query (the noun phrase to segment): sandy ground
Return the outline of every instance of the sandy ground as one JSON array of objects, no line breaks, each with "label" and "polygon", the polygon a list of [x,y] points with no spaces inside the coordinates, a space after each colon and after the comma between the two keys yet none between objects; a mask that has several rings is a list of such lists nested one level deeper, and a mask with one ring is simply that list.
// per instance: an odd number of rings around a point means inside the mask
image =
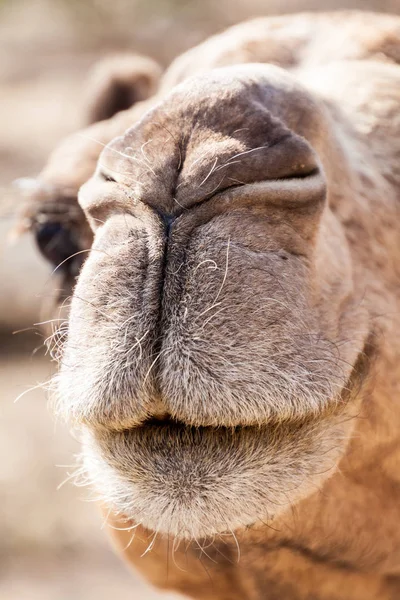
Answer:
[{"label": "sandy ground", "polygon": [[51,377],[52,366],[40,348],[43,341],[37,327],[15,335],[9,332],[32,327],[40,318],[40,310],[51,289],[49,269],[41,260],[31,240],[23,237],[10,247],[7,238],[20,200],[9,184],[16,177],[35,175],[58,140],[80,126],[82,118],[79,108],[87,70],[94,61],[111,49],[129,48],[149,53],[165,65],[177,53],[227,25],[247,17],[285,10],[354,7],[400,12],[400,0],[308,0],[236,0],[204,1],[162,0],[64,0],[0,0],[0,458],[0,600],[93,600],[126,599],[151,600],[172,597],[158,594],[129,572],[111,552],[95,506],[82,500],[83,492],[68,483],[56,490],[72,468],[56,465],[71,465],[78,450],[76,443],[62,425],[56,425],[48,410],[44,391],[39,387],[28,392],[15,404],[16,397]]}]

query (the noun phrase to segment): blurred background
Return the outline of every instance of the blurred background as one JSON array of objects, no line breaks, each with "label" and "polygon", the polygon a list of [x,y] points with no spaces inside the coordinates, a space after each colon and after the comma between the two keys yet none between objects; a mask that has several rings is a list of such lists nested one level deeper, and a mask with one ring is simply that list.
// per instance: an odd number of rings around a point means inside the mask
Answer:
[{"label": "blurred background", "polygon": [[65,135],[81,126],[80,102],[88,70],[94,62],[111,51],[127,49],[150,55],[165,66],[179,53],[225,27],[254,16],[308,10],[355,8],[400,14],[400,0],[217,0],[29,0],[0,0],[0,457],[0,600],[107,600],[112,593],[114,598],[153,600],[163,597],[126,571],[110,550],[95,506],[84,501],[82,491],[67,483],[58,490],[78,450],[75,442],[61,424],[55,424],[47,409],[45,393],[39,386],[15,401],[19,395],[49,378],[54,367],[42,349],[43,337],[35,323],[40,320],[40,309],[50,292],[49,268],[41,260],[30,238],[24,237],[11,244],[7,236],[20,200],[9,184],[14,178],[37,175],[54,145]]}]

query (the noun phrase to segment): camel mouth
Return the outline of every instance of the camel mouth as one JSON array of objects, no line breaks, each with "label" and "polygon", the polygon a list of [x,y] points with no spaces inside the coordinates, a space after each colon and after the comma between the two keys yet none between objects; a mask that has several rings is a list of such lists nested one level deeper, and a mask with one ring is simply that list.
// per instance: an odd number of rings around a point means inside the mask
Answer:
[{"label": "camel mouth", "polygon": [[[192,444],[200,443],[205,438],[212,438],[216,441],[230,439],[239,439],[241,434],[245,433],[247,439],[250,439],[252,435],[257,436],[260,431],[267,433],[272,432],[277,427],[277,423],[259,424],[214,425],[206,424],[194,424],[177,418],[166,412],[164,415],[152,416],[146,419],[139,424],[120,429],[103,429],[99,435],[100,439],[124,439],[129,443],[134,437],[139,444],[141,439],[149,442],[165,439],[166,446],[173,456],[174,450],[183,443],[186,447]],[[292,430],[302,427],[302,422],[284,425]]]},{"label": "camel mouth", "polygon": [[148,529],[185,539],[202,538],[248,526],[260,520],[269,521],[308,493],[312,485],[318,485],[333,472],[342,452],[343,437],[347,437],[348,420],[334,418],[325,422],[280,425],[221,427],[188,425],[168,417],[163,419],[149,419],[144,424],[122,431],[87,431],[83,443],[83,459],[90,482],[107,505],[123,517]]},{"label": "camel mouth", "polygon": [[146,419],[141,423],[139,427],[145,428],[150,427],[154,427],[175,426],[173,425],[184,427],[190,426],[179,419],[175,419],[173,416],[166,412],[165,414],[157,416],[152,416]]},{"label": "camel mouth", "polygon": [[127,428],[122,431],[128,433],[132,430],[141,430],[143,431],[152,429],[156,431],[166,428],[172,431],[175,430],[179,431],[183,430],[212,431],[226,430],[233,431],[239,430],[243,428],[250,430],[255,429],[259,429],[261,425],[241,424],[237,424],[233,426],[228,426],[223,424],[217,425],[201,424],[197,424],[186,421],[176,417],[167,412],[165,414],[149,417],[136,426]]},{"label": "camel mouth", "polygon": [[352,375],[341,393],[341,401],[325,412],[300,420],[273,421],[250,425],[222,425],[195,424],[178,419],[169,412],[161,410],[133,426],[118,430],[85,428],[83,443],[83,459],[89,480],[106,504],[123,517],[150,530],[187,539],[208,538],[228,530],[237,530],[255,523],[271,521],[306,496],[334,473],[350,438],[353,428],[352,411],[357,409],[351,400],[359,391],[369,369],[368,348],[365,348],[353,370]]}]

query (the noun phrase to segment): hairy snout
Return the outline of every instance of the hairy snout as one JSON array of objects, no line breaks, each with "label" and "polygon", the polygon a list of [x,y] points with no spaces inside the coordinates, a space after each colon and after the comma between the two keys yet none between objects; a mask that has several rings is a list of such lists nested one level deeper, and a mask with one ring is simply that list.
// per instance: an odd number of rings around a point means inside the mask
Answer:
[{"label": "hairy snout", "polygon": [[[81,271],[72,300],[68,336],[58,380],[58,410],[83,429],[84,459],[89,478],[112,507],[149,528],[185,537],[206,536],[270,517],[301,497],[335,470],[351,428],[346,414],[368,331],[359,298],[354,295],[350,252],[342,230],[328,204],[333,169],[326,169],[323,145],[330,140],[322,111],[309,95],[276,68],[253,66],[219,70],[180,85],[144,118],[104,150],[93,178],[82,188],[78,198],[94,235],[93,247]],[[356,322],[358,326],[351,345],[344,343]]]},{"label": "hairy snout", "polygon": [[[287,113],[298,123],[308,115],[293,117],[291,107],[293,91],[275,70],[260,73],[242,68],[237,72],[227,69],[205,79],[197,78],[178,88],[167,100],[103,152],[96,175],[81,189],[80,202],[95,233],[94,247],[82,270],[72,302],[69,336],[59,380],[60,409],[76,422],[95,428],[128,429],[162,413],[188,425],[203,426],[257,425],[317,415],[337,402],[357,354],[338,360],[335,335],[341,330],[341,315],[334,310],[347,299],[349,273],[342,272],[340,284],[335,283],[337,298],[331,298],[331,319],[322,323],[319,317],[320,285],[316,278],[317,254],[327,256],[334,251],[337,266],[346,246],[337,253],[320,235],[321,223],[325,221],[326,184],[322,164],[308,142],[278,118]],[[316,121],[312,101],[305,110]],[[228,123],[224,116],[228,109],[234,118]]]}]

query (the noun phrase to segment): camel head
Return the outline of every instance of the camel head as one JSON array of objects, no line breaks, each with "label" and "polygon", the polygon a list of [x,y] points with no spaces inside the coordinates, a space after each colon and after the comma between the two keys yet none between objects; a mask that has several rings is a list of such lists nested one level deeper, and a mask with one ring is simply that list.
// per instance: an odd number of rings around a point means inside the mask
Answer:
[{"label": "camel head", "polygon": [[270,518],[315,489],[335,467],[346,445],[355,366],[364,350],[368,334],[364,310],[354,287],[351,256],[343,231],[327,205],[330,179],[338,175],[327,161],[331,155],[332,135],[317,101],[281,69],[272,66],[250,65],[220,69],[186,80],[102,152],[95,175],[80,190],[79,201],[94,234],[93,248],[81,271],[71,306],[69,331],[57,387],[57,410],[83,429],[85,460],[88,472],[107,503],[148,528],[179,536],[201,538]]}]

